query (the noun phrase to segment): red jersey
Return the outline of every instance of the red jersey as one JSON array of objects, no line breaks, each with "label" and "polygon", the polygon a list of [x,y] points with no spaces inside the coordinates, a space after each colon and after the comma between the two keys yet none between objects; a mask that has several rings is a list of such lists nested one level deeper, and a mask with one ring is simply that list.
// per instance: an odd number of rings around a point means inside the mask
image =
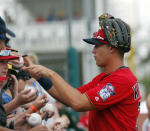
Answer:
[{"label": "red jersey", "polygon": [[92,81],[85,85],[77,89],[82,93],[86,93],[87,96],[96,109],[89,112],[89,131],[136,131],[136,123],[139,112],[139,101],[141,97],[140,98],[138,83],[137,84],[137,79],[129,69],[130,68],[121,68],[119,69],[113,73],[108,75],[104,72],[95,77]]}]

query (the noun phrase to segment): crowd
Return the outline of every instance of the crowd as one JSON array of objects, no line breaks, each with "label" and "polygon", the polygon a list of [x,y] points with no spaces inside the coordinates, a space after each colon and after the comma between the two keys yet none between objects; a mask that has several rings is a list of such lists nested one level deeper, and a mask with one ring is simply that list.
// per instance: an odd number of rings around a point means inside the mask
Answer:
[{"label": "crowd", "polygon": [[[30,131],[37,131],[37,130],[41,131],[64,130],[70,125],[70,121],[67,115],[63,114],[60,115],[57,108],[55,103],[55,99],[50,96],[46,91],[51,88],[52,84],[50,80],[46,78],[42,77],[35,78],[31,77],[27,71],[21,70],[21,66],[29,66],[33,64],[38,64],[37,56],[33,54],[24,55],[20,54],[17,50],[10,48],[11,44],[8,44],[10,39],[9,37],[15,37],[15,35],[12,31],[8,29],[4,20],[0,16],[0,130],[3,131],[17,130]],[[36,121],[36,116],[39,117],[39,122]]]}]

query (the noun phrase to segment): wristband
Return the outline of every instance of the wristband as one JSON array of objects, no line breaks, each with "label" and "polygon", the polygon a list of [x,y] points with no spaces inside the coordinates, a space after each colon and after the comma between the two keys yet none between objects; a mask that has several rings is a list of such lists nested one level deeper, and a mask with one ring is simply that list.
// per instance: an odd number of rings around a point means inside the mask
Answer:
[{"label": "wristband", "polygon": [[37,111],[37,108],[35,106],[31,105],[30,108],[31,109],[35,112]]},{"label": "wristband", "polygon": [[37,80],[42,87],[46,90],[49,90],[52,86],[53,85],[50,79],[46,78],[42,78],[44,77],[41,78]]}]

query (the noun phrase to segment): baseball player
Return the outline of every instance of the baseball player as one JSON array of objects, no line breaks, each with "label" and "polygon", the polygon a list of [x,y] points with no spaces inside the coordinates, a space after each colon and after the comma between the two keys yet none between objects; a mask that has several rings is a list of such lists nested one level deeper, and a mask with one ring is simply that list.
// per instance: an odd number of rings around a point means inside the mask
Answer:
[{"label": "baseball player", "polygon": [[134,75],[129,68],[124,65],[124,53],[129,52],[131,45],[131,36],[130,27],[125,22],[118,18],[114,18],[114,17],[108,14],[102,14],[99,18],[100,29],[95,33],[92,38],[87,39],[83,39],[86,43],[94,45],[93,51],[92,52],[94,56],[97,66],[101,67],[104,71],[95,77],[92,81],[87,84],[80,87],[77,90],[63,80],[64,79],[52,70],[39,65],[33,65],[29,67],[24,67],[23,69],[28,71],[33,76],[37,76],[37,75],[50,78],[53,84],[52,88],[48,90],[51,95],[60,101],[71,107],[75,110],[80,112],[83,111],[89,111],[89,131],[136,131],[136,123],[139,112],[139,103],[140,97],[138,84],[138,80]]}]

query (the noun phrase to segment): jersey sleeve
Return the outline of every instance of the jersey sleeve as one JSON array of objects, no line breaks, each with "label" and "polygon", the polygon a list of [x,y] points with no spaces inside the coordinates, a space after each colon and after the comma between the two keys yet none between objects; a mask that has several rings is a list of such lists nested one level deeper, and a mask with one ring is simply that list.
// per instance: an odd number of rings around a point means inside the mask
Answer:
[{"label": "jersey sleeve", "polygon": [[86,91],[91,89],[95,87],[95,82],[96,84],[99,80],[100,79],[104,76],[105,73],[101,73],[101,74],[96,76],[92,81],[78,88],[77,87],[78,91],[82,92],[80,93],[85,93]]},{"label": "jersey sleeve", "polygon": [[79,91],[83,94],[84,93],[88,90],[92,88],[93,87],[94,87],[92,83],[92,82],[87,83],[89,84],[85,84],[85,85],[78,88],[77,87],[78,91]]},{"label": "jersey sleeve", "polygon": [[[137,85],[136,84],[137,81],[134,82],[136,83],[130,82],[130,80],[119,77],[113,77],[113,79],[107,79],[96,85],[94,88],[90,89],[87,91],[86,92],[87,95],[91,101],[98,110],[101,110],[109,107],[112,106],[117,103],[125,99],[130,96],[130,95],[134,93],[133,87]],[[134,97],[133,98],[134,100]]]}]

